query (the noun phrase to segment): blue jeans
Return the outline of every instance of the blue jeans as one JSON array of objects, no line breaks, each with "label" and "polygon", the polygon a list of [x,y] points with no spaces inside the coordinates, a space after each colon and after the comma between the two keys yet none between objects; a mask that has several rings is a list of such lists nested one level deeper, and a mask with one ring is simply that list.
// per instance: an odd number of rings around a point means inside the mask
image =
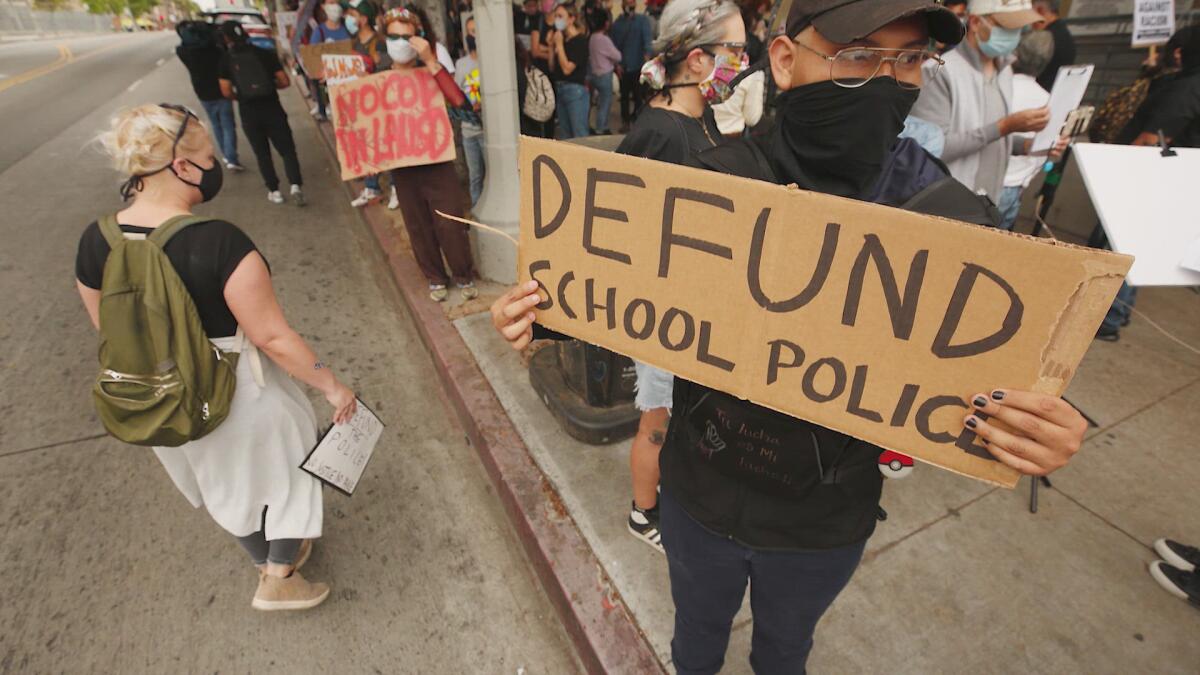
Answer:
[{"label": "blue jeans", "polygon": [[[1130,321],[1132,313],[1132,308],[1136,301],[1137,289],[1123,282],[1102,322],[1101,329],[1109,331],[1116,331]],[[1095,248],[1111,249],[1107,236],[1101,225],[1097,224],[1088,242],[1089,246]]]},{"label": "blue jeans", "polygon": [[211,124],[213,133],[222,154],[227,162],[239,164],[237,149],[237,133],[232,100],[225,99],[210,101],[201,101]]},{"label": "blue jeans", "polygon": [[999,228],[1008,231],[1012,230],[1018,215],[1020,204],[1020,200],[1023,188],[1020,186],[1004,186],[997,206],[1002,218]]},{"label": "blue jeans", "polygon": [[588,122],[590,107],[590,103],[586,87],[580,84],[562,81],[558,83],[556,93],[556,106],[561,132],[561,139],[568,139],[578,137],[585,137],[589,135]]},{"label": "blue jeans", "polygon": [[613,97],[613,75],[611,71],[602,75],[594,75],[588,76],[596,96],[596,120],[595,128],[598,134],[606,134],[610,132],[609,125],[609,119]]},{"label": "blue jeans", "polygon": [[485,164],[484,135],[480,133],[469,137],[464,124],[463,143],[464,152],[469,176],[469,190],[472,207],[476,205],[482,192],[486,169]]},{"label": "blue jeans", "polygon": [[733,619],[742,603],[746,586],[750,582],[750,600],[753,617],[751,665],[755,673],[804,674],[816,624],[847,583],[860,562],[866,541],[830,550],[796,551],[772,551],[754,550],[707,530],[693,519],[664,491],[660,499],[661,532],[668,561],[672,596],[675,604],[675,631],[671,646],[673,663],[680,675],[717,673],[723,664]]},{"label": "blue jeans", "polygon": [[374,174],[364,177],[364,187],[373,190],[377,192],[381,192],[380,178],[381,174]]}]

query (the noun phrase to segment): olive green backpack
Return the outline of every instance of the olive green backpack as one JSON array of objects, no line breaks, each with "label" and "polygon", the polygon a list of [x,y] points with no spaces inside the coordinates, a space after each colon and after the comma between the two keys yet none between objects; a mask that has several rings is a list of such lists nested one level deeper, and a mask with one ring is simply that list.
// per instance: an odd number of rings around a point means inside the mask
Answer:
[{"label": "olive green backpack", "polygon": [[99,356],[101,369],[92,391],[98,415],[111,436],[135,445],[175,447],[202,437],[217,427],[227,417],[236,386],[236,353],[223,353],[210,342],[202,326],[195,303],[162,248],[172,236],[188,226],[212,220],[194,216],[174,216],[145,236],[125,234],[119,227],[114,214],[99,220],[99,229],[112,249],[104,265],[99,314],[101,341]]}]

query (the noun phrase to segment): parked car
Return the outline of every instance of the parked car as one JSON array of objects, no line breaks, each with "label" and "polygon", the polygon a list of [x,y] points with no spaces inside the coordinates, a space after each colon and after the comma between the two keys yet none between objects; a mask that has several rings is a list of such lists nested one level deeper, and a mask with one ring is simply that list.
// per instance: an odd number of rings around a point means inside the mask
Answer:
[{"label": "parked car", "polygon": [[242,24],[250,44],[260,48],[275,51],[276,45],[274,34],[270,24],[259,10],[251,8],[229,7],[202,13],[208,23],[219,25],[229,21],[236,21]]}]

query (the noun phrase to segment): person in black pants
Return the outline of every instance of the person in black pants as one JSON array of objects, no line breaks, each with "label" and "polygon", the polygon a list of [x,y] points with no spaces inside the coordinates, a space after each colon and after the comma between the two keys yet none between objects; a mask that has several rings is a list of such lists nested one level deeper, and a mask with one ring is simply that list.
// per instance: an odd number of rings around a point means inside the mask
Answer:
[{"label": "person in black pants", "polygon": [[302,187],[302,177],[293,136],[277,92],[290,86],[290,80],[276,53],[249,45],[241,24],[232,21],[222,24],[221,31],[228,47],[219,67],[219,84],[224,98],[237,100],[243,130],[255,154],[259,169],[268,190],[268,200],[276,204],[284,203],[271,154],[271,145],[281,155],[288,180],[291,185],[290,194],[294,202],[302,207],[305,203]]}]

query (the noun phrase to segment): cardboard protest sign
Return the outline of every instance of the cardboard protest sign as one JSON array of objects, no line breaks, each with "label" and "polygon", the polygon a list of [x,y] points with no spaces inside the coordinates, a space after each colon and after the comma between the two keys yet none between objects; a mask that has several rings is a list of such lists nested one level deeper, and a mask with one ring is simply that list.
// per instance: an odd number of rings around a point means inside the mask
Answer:
[{"label": "cardboard protest sign", "polygon": [[989,483],[1013,487],[1019,475],[994,459],[963,424],[969,396],[1001,386],[1057,394],[1065,390],[1132,260],[1127,256],[1036,239],[876,205],[524,136],[520,152],[521,202],[520,278],[538,280],[544,293],[536,318],[544,326],[666,369],[676,375]]},{"label": "cardboard protest sign", "polygon": [[332,55],[347,55],[354,54],[352,40],[340,40],[342,41],[327,42],[300,46],[299,55],[303,69],[310,78],[317,79],[323,79],[323,65],[322,56],[327,54]]},{"label": "cardboard protest sign", "polygon": [[345,84],[331,86],[329,90],[332,115],[342,179],[346,180],[401,167],[452,161],[456,157],[453,133],[440,88],[427,69],[418,68],[410,71],[391,70],[364,77]]},{"label": "cardboard protest sign", "polygon": [[1134,0],[1133,28],[1131,42],[1131,46],[1135,48],[1166,43],[1175,31],[1175,13],[1173,0]]},{"label": "cardboard protest sign", "polygon": [[325,54],[321,56],[324,79],[326,85],[343,84],[367,75],[367,68],[366,61],[359,55],[335,55]]},{"label": "cardboard protest sign", "polygon": [[1078,166],[1092,203],[1113,250],[1135,256],[1135,261],[1128,274],[1128,282],[1134,286],[1200,286],[1200,272],[1185,265],[1184,261],[1191,244],[1200,237],[1200,222],[1191,199],[1200,173],[1200,148],[1174,148],[1171,156],[1163,156],[1161,149],[1156,147],[1080,143],[1073,146],[1072,159]]}]

